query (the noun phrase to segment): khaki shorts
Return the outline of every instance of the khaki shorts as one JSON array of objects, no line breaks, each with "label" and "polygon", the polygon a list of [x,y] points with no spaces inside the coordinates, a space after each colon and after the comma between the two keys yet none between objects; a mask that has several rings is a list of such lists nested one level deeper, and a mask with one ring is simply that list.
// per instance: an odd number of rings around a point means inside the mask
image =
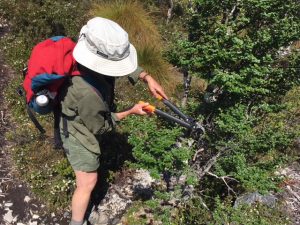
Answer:
[{"label": "khaki shorts", "polygon": [[66,155],[73,169],[76,171],[91,172],[97,170],[100,165],[99,158],[100,155],[92,152],[86,149],[73,135],[69,134],[69,138],[65,138],[63,134],[61,137],[63,142],[63,146],[65,150]]}]

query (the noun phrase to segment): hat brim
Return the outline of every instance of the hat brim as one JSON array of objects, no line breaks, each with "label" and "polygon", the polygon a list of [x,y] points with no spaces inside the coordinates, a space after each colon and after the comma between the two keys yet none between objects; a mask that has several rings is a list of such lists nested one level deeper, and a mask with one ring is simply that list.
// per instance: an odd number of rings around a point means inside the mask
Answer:
[{"label": "hat brim", "polygon": [[83,38],[78,41],[73,51],[73,56],[77,62],[90,69],[96,72],[104,75],[116,77],[120,76],[124,76],[134,72],[137,68],[138,64],[137,59],[137,54],[136,50],[134,46],[130,44],[130,54],[125,59],[118,61],[109,60],[97,55],[93,53],[87,48]]}]

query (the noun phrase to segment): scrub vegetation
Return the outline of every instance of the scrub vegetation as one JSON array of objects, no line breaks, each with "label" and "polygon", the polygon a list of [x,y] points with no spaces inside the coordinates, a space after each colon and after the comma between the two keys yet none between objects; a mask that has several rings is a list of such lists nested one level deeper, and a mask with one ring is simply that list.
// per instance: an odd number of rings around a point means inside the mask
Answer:
[{"label": "scrub vegetation", "polygon": [[[299,123],[300,75],[299,67],[300,59],[299,43],[300,35],[300,3],[296,0],[239,0],[208,0],[174,1],[174,5],[169,5],[170,1],[81,1],[40,1],[2,0],[0,4],[0,15],[10,22],[10,32],[1,40],[1,49],[6,53],[6,59],[18,73],[26,63],[32,47],[41,40],[56,35],[65,35],[76,39],[80,29],[89,17],[100,16],[114,20],[124,27],[138,51],[140,64],[166,86],[171,100],[179,105],[184,89],[188,95],[188,99],[182,110],[196,119],[204,126],[206,132],[201,135],[191,135],[178,126],[155,117],[130,117],[120,124],[118,140],[114,139],[109,153],[103,153],[102,166],[106,161],[107,179],[112,180],[116,171],[129,167],[148,169],[159,182],[150,200],[138,201],[126,212],[125,219],[128,224],[155,224],[158,220],[165,224],[287,224],[291,222],[279,202],[273,209],[262,204],[233,206],[237,197],[246,193],[277,194],[285,181],[274,172],[299,159],[299,145],[300,127]],[[50,143],[52,139],[51,117],[40,117],[48,131],[45,137],[41,137],[28,119],[22,98],[18,97],[15,90],[21,84],[21,75],[6,90],[6,100],[12,111],[12,119],[17,129],[6,133],[6,138],[15,143],[12,154],[23,178],[32,186],[33,191],[52,207],[59,209],[68,205],[74,185],[74,175],[63,154],[52,149]],[[135,93],[132,87],[125,88],[126,80],[117,85],[122,90],[116,94],[118,104],[122,109],[139,100],[148,100],[155,103],[145,92],[145,86],[138,83]],[[192,90],[178,81],[178,72],[169,68],[176,65],[192,82]],[[185,179],[183,183],[177,182],[170,187],[167,181],[169,177],[175,180]],[[167,21],[166,13],[168,9],[171,15]],[[124,152],[117,152],[122,145]],[[139,216],[141,210],[148,212]],[[128,138],[128,144],[122,144]]]}]

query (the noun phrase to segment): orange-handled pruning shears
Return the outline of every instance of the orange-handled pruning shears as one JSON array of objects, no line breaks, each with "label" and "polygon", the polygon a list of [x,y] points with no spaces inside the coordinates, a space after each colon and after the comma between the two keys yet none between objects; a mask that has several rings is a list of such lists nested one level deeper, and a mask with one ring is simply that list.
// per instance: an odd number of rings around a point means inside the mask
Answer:
[{"label": "orange-handled pruning shears", "polygon": [[[162,96],[158,96],[157,99],[160,100],[167,106],[176,114],[182,119],[180,119],[163,111],[159,109],[152,105],[149,105],[143,108],[146,112],[150,113],[154,113],[160,116],[173,122],[177,123],[182,126],[192,131],[197,131],[201,130],[203,134],[205,132],[204,128],[194,119],[186,115],[179,110],[176,106],[166,99],[165,100]],[[143,103],[143,101],[140,101],[140,103]]]}]

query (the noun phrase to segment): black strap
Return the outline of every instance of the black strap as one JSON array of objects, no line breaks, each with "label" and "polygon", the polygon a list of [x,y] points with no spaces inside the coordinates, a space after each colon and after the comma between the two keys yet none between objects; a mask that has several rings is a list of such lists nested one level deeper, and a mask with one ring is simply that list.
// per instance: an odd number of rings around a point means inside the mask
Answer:
[{"label": "black strap", "polygon": [[41,134],[44,134],[46,132],[36,118],[34,113],[31,108],[30,108],[28,104],[26,104],[26,109],[29,116],[29,117],[34,124],[36,128],[40,131]]},{"label": "black strap", "polygon": [[63,147],[63,143],[60,134],[60,129],[59,125],[61,116],[61,112],[60,107],[59,105],[56,105],[53,110],[54,120],[54,148],[57,149],[62,149]]},{"label": "black strap", "polygon": [[63,116],[62,120],[63,124],[63,133],[66,139],[67,138],[69,137],[68,127],[67,122],[67,118]]}]

